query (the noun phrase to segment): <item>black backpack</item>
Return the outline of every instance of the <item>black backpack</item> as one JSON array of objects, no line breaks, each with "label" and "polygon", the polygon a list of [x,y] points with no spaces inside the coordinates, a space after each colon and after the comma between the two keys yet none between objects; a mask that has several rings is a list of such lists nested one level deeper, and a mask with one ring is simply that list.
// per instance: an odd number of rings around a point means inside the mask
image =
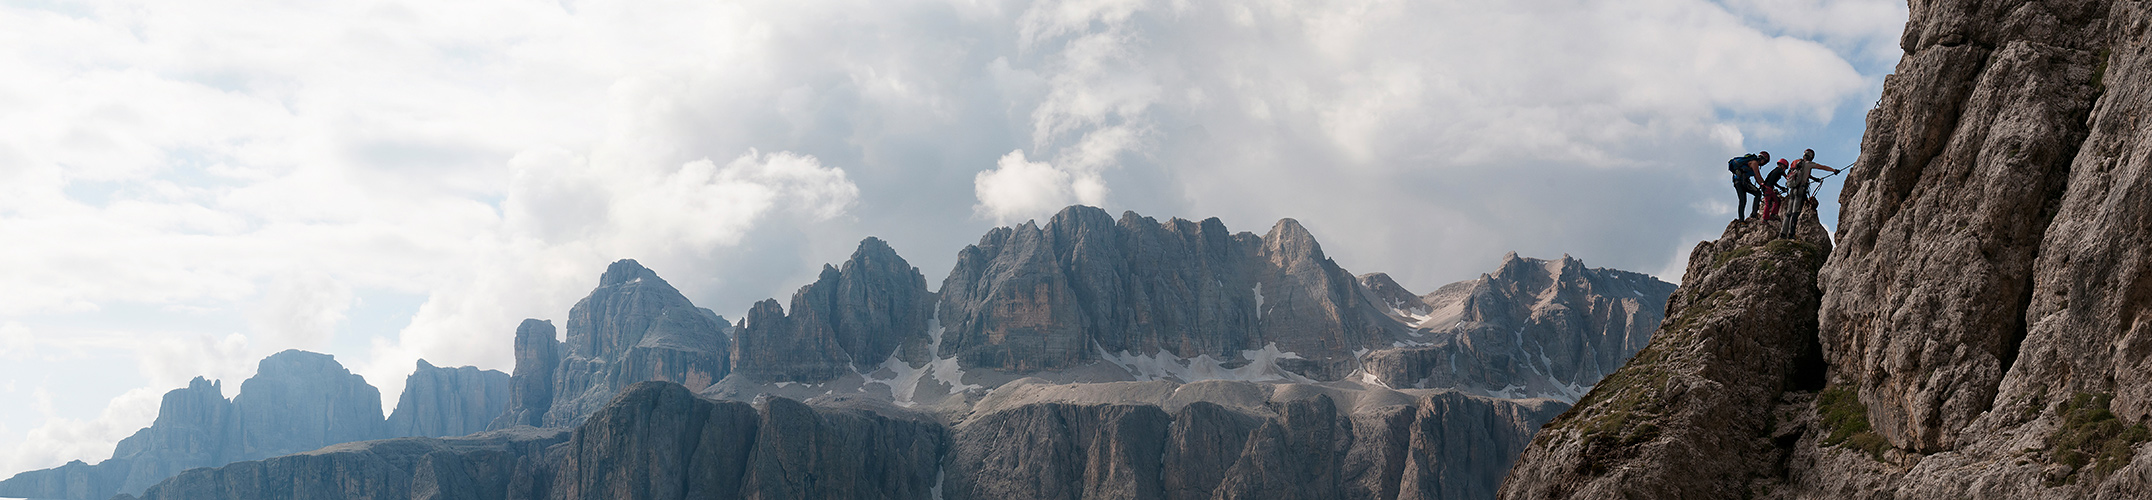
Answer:
[{"label": "black backpack", "polygon": [[1751,173],[1748,164],[1751,161],[1760,161],[1760,157],[1753,154],[1748,154],[1729,159],[1728,166],[1730,173],[1739,176]]}]

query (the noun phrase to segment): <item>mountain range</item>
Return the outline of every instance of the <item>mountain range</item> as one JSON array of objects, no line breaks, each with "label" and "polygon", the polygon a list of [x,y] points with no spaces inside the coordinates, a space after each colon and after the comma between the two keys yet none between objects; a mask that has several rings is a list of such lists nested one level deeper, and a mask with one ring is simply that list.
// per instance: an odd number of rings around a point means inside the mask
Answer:
[{"label": "mountain range", "polygon": [[[515,329],[513,374],[420,364],[393,414],[383,420],[373,391],[326,356],[295,351],[278,354],[228,403],[212,381],[172,392],[149,436],[237,426],[224,409],[279,404],[346,415],[335,425],[295,428],[274,445],[159,443],[93,466],[77,463],[0,482],[0,495],[101,499],[117,493],[150,498],[631,498],[739,497],[1008,498],[1275,498],[1280,487],[1307,498],[1486,498],[1533,433],[1649,340],[1674,286],[1637,273],[1589,268],[1571,257],[1541,261],[1508,254],[1497,271],[1417,296],[1381,273],[1354,276],[1327,257],[1309,230],[1286,218],[1262,235],[1229,232],[1218,219],[1165,221],[1076,205],[1046,221],[994,229],[964,250],[938,290],[883,241],[872,237],[785,302],[765,299],[734,323],[694,304],[652,270],[630,259],[612,263],[557,330],[551,320],[527,319]],[[310,366],[299,374],[269,367],[296,361]]]}]

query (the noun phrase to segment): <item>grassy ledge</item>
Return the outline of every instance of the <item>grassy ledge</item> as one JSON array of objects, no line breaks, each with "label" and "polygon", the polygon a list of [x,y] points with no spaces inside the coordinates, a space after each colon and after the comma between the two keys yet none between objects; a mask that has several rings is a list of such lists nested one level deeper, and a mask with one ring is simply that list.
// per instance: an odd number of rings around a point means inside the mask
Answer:
[{"label": "grassy ledge", "polygon": [[1881,461],[1884,452],[1892,448],[1888,440],[1873,431],[1868,418],[1868,409],[1859,399],[1855,390],[1841,386],[1833,386],[1826,389],[1818,395],[1816,405],[1824,427],[1831,432],[1823,441],[1824,446],[1840,446],[1865,452],[1875,460]]},{"label": "grassy ledge", "polygon": [[2063,420],[2061,427],[2048,440],[2050,461],[2073,467],[2073,472],[2064,482],[2074,481],[2085,465],[2091,464],[2096,475],[2104,476],[2127,464],[2133,456],[2136,445],[2152,440],[2152,431],[2142,422],[2127,426],[2110,411],[2111,394],[2076,393],[2069,400],[2057,403],[2056,412]]}]

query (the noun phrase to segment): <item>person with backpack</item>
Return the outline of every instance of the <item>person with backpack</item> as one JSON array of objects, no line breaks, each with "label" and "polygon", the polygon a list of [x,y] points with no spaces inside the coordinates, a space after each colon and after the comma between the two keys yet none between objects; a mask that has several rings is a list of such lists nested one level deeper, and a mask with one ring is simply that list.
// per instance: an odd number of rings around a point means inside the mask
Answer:
[{"label": "person with backpack", "polygon": [[1755,154],[1748,154],[1730,159],[1727,164],[1732,177],[1732,182],[1737,194],[1737,217],[1734,221],[1740,221],[1748,219],[1750,205],[1748,201],[1749,194],[1757,195],[1759,205],[1754,207],[1756,212],[1761,212],[1762,193],[1753,182],[1762,179],[1761,167],[1771,161],[1768,151],[1761,151]]},{"label": "person with backpack", "polygon": [[1814,149],[1807,149],[1800,160],[1793,161],[1788,167],[1785,175],[1788,185],[1788,197],[1793,204],[1787,216],[1781,231],[1781,237],[1788,238],[1794,237],[1797,228],[1796,223],[1800,216],[1803,204],[1814,205],[1809,186],[1813,179],[1810,175],[1814,169],[1821,169],[1836,174],[1842,170],[1813,162],[1815,154]]},{"label": "person with backpack", "polygon": [[1764,178],[1759,187],[1762,192],[1761,199],[1762,206],[1760,220],[1769,221],[1777,220],[1784,197],[1780,194],[1784,191],[1779,185],[1779,180],[1788,173],[1789,164],[1786,159],[1778,159],[1776,165]]}]

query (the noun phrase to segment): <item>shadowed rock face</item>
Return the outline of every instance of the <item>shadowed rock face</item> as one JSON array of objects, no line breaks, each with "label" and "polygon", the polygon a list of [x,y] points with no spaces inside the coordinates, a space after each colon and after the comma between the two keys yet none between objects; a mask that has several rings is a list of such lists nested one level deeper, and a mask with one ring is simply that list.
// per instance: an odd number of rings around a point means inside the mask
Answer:
[{"label": "shadowed rock face", "polygon": [[702,400],[674,382],[643,382],[630,387],[574,430],[521,427],[450,439],[406,438],[339,445],[309,453],[190,471],[149,489],[141,498],[170,500],[287,499],[638,499],[669,500],[693,498],[930,498],[947,440],[941,426],[888,407],[872,411],[835,404],[818,408],[775,397],[760,409],[743,402]]},{"label": "shadowed rock face", "polygon": [[405,438],[342,444],[307,453],[191,470],[149,488],[140,499],[187,500],[268,499],[325,500],[357,498],[427,500],[503,500],[545,498],[545,478],[539,465],[547,450],[569,438],[568,430],[525,427],[456,438]]},{"label": "shadowed rock face", "polygon": [[1452,283],[1424,296],[1413,296],[1383,274],[1364,275],[1360,280],[1379,302],[1392,304],[1392,316],[1419,329],[1394,348],[1376,349],[1365,356],[1364,372],[1391,387],[1446,387],[1498,397],[1545,397],[1573,401],[1645,346],[1663,318],[1666,300],[1675,286],[1644,274],[1590,267],[1567,255],[1558,260],[1523,259],[1511,252],[1497,271],[1473,280]]},{"label": "shadowed rock face", "polygon": [[509,399],[510,375],[492,370],[481,370],[475,367],[439,368],[419,359],[415,372],[408,378],[395,410],[387,420],[388,435],[396,437],[416,436],[429,437],[461,436],[485,430],[492,421],[503,414]]},{"label": "shadowed rock face", "polygon": [[[543,426],[572,426],[611,400],[618,391],[639,381],[664,380],[703,388],[730,373],[726,320],[705,309],[698,308],[654,272],[629,259],[611,264],[601,277],[599,286],[571,309],[558,364],[553,370],[549,396],[534,385],[520,388],[529,394],[517,400],[531,404],[542,400],[551,403],[543,412]],[[543,363],[548,346],[533,328],[527,343],[523,331],[532,326],[527,323],[519,329],[518,360],[529,358],[536,364]],[[518,406],[510,410],[519,420],[501,422],[506,425],[524,421],[535,406]],[[541,370],[534,366],[533,377]]]},{"label": "shadowed rock face", "polygon": [[1099,352],[1149,355],[1164,352],[1184,358],[1207,354],[1216,359],[1243,359],[1241,351],[1261,349],[1273,343],[1280,350],[1299,354],[1288,369],[1317,379],[1338,379],[1353,369],[1353,349],[1387,341],[1403,329],[1365,299],[1353,278],[1324,255],[1312,236],[1294,220],[1282,220],[1265,236],[1228,232],[1216,218],[1198,223],[1176,219],[1163,223],[1128,212],[1117,223],[1098,208],[1073,206],[1056,215],[1043,227],[1031,224],[996,229],[959,253],[958,263],[941,288],[940,318],[947,331],[938,356],[956,356],[967,365],[1016,373],[1067,368],[1100,360]]},{"label": "shadowed rock face", "polygon": [[1131,498],[1141,499],[1252,498],[1429,499],[1486,497],[1535,428],[1567,407],[1552,400],[1497,400],[1444,391],[1397,392],[1379,388],[1215,382],[1178,387],[1203,394],[1168,403],[1100,404],[1051,401],[1054,397],[1103,395],[1077,386],[1030,386],[1041,391],[953,425],[872,399],[833,396],[804,403],[774,396],[756,404],[704,399],[671,382],[644,382],[630,387],[572,431],[521,427],[456,438],[404,438],[339,445],[308,453],[189,471],[149,489],[142,499],[530,499],[618,500],[713,498],[1024,499]]},{"label": "shadowed rock face", "polygon": [[1548,400],[1517,402],[1468,396],[1452,392],[1427,391],[1398,405],[1377,405],[1355,412],[1346,411],[1323,393],[1300,399],[1274,400],[1262,409],[1230,408],[1207,402],[1188,403],[1172,414],[1147,404],[1030,403],[975,417],[957,426],[944,495],[953,499],[990,498],[1285,498],[1420,499],[1489,497],[1534,430],[1568,406]]},{"label": "shadowed rock face", "polygon": [[855,371],[871,371],[907,343],[923,347],[932,310],[932,294],[927,291],[923,276],[878,238],[867,238],[841,267],[825,266],[816,282],[801,288],[791,299],[790,316],[772,299],[755,304],[739,330],[733,349],[734,373],[760,381],[822,382]]}]

